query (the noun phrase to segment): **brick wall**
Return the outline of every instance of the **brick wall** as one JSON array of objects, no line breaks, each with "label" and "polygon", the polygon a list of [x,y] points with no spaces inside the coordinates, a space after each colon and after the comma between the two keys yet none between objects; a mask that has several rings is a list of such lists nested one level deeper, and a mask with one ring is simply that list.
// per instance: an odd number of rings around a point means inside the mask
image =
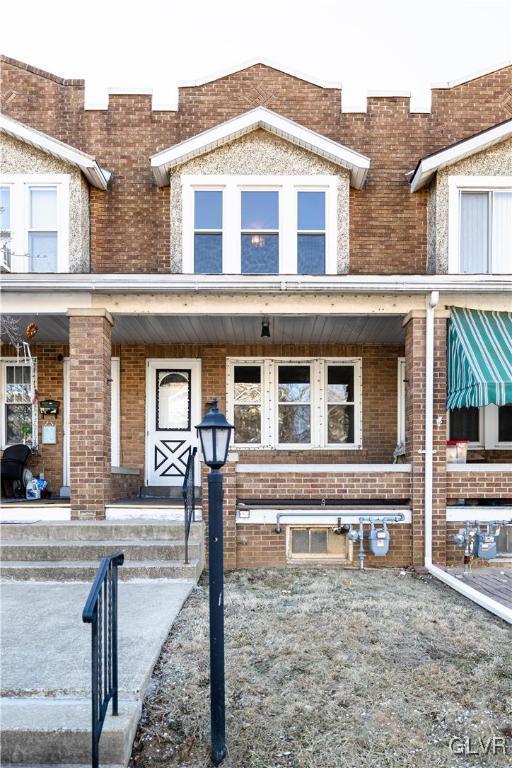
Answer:
[{"label": "brick wall", "polygon": [[143,483],[143,478],[141,473],[137,474],[127,474],[111,473],[111,494],[110,499],[111,501],[131,499],[137,497],[141,486]]},{"label": "brick wall", "polygon": [[0,61],[2,79],[1,108],[6,114],[96,156],[99,162],[115,174],[110,192],[91,190],[92,271],[161,272],[169,271],[170,214],[169,188],[158,189],[153,182],[148,161],[149,155],[261,104],[326,136],[368,155],[372,163],[366,190],[350,192],[350,270],[354,273],[418,273],[426,271],[426,191],[411,195],[405,175],[425,155],[511,117],[506,108],[512,70],[508,67],[451,89],[433,90],[432,114],[410,114],[409,99],[402,97],[370,97],[366,114],[340,113],[341,92],[336,89],[325,89],[260,64],[200,86],[180,89],[178,111],[151,111],[151,97],[142,95],[110,95],[108,111],[84,110],[84,81],[66,80],[5,57]]},{"label": "brick wall", "polygon": [[237,497],[243,499],[298,498],[309,499],[313,498],[396,499],[410,499],[410,474],[406,472],[352,472],[335,473],[321,472],[266,473],[243,473],[243,464],[240,464],[237,474]]},{"label": "brick wall", "polygon": [[476,498],[507,498],[512,499],[512,472],[485,471],[487,472],[476,471],[450,472],[447,472],[447,498],[452,499],[456,499],[463,498],[467,499]]}]

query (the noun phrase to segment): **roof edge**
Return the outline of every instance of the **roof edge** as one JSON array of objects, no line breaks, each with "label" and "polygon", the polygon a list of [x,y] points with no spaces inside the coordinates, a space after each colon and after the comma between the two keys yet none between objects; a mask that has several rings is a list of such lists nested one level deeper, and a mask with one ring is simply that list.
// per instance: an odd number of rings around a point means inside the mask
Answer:
[{"label": "roof edge", "polygon": [[450,89],[464,84],[499,71],[512,66],[512,59],[507,59],[496,64],[490,67],[483,68],[474,72],[452,81],[433,83],[431,85],[431,90],[437,90]]},{"label": "roof edge", "polygon": [[0,63],[5,63],[52,81],[60,85],[66,86],[85,87],[85,79],[68,78],[64,78],[58,75],[36,67],[20,60],[8,56],[4,54],[0,54]]},{"label": "roof edge", "polygon": [[178,88],[186,88],[197,87],[232,75],[254,66],[259,65],[265,66],[272,69],[324,89],[342,89],[342,84],[338,81],[332,82],[323,80],[309,75],[301,71],[291,68],[285,67],[274,61],[265,57],[254,57],[235,65],[226,67],[196,79],[177,81]]}]

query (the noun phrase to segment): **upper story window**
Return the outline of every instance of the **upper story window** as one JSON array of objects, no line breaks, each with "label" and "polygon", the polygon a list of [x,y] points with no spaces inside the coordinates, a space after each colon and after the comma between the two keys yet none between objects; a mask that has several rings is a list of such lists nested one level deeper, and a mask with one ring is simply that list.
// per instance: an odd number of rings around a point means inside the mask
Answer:
[{"label": "upper story window", "polygon": [[29,176],[15,174],[0,177],[0,203],[2,250],[2,259],[4,267],[14,272],[69,272],[68,238],[69,234],[69,176],[65,174],[59,175],[38,174]]},{"label": "upper story window", "polygon": [[503,176],[499,177],[449,177],[450,208],[449,213],[449,272],[454,273],[481,273],[485,274],[512,273],[512,178]]},{"label": "upper story window", "polygon": [[324,176],[295,177],[215,176],[183,176],[183,271],[212,274],[335,274],[337,270],[336,242],[337,238],[336,212],[337,202],[336,177]]}]

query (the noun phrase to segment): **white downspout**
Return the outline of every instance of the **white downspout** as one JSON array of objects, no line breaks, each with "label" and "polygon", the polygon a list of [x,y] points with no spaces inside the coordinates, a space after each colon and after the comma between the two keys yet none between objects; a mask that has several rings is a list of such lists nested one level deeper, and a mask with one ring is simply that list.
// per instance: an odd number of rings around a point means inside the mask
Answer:
[{"label": "white downspout", "polygon": [[433,486],[433,408],[434,386],[434,326],[435,308],[439,301],[439,291],[434,291],[430,294],[426,310],[426,339],[425,362],[425,433],[424,456],[424,559],[427,569],[432,563],[432,508]]},{"label": "white downspout", "polygon": [[429,573],[458,592],[495,615],[512,625],[512,609],[509,608],[466,584],[432,563],[432,509],[433,487],[433,409],[434,387],[434,330],[435,308],[439,301],[439,292],[433,290],[427,303],[426,316],[425,385],[425,415],[424,474],[424,556],[425,566]]}]

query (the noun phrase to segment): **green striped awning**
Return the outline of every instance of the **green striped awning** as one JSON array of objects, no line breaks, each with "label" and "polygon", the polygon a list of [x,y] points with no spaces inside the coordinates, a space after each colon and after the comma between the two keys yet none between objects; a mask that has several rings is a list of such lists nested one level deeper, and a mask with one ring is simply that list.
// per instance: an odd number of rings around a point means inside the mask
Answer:
[{"label": "green striped awning", "polygon": [[485,311],[462,308],[452,308],[448,336],[448,390],[447,405],[448,409],[473,406],[481,407],[490,404],[504,405],[512,402],[512,312]]}]

